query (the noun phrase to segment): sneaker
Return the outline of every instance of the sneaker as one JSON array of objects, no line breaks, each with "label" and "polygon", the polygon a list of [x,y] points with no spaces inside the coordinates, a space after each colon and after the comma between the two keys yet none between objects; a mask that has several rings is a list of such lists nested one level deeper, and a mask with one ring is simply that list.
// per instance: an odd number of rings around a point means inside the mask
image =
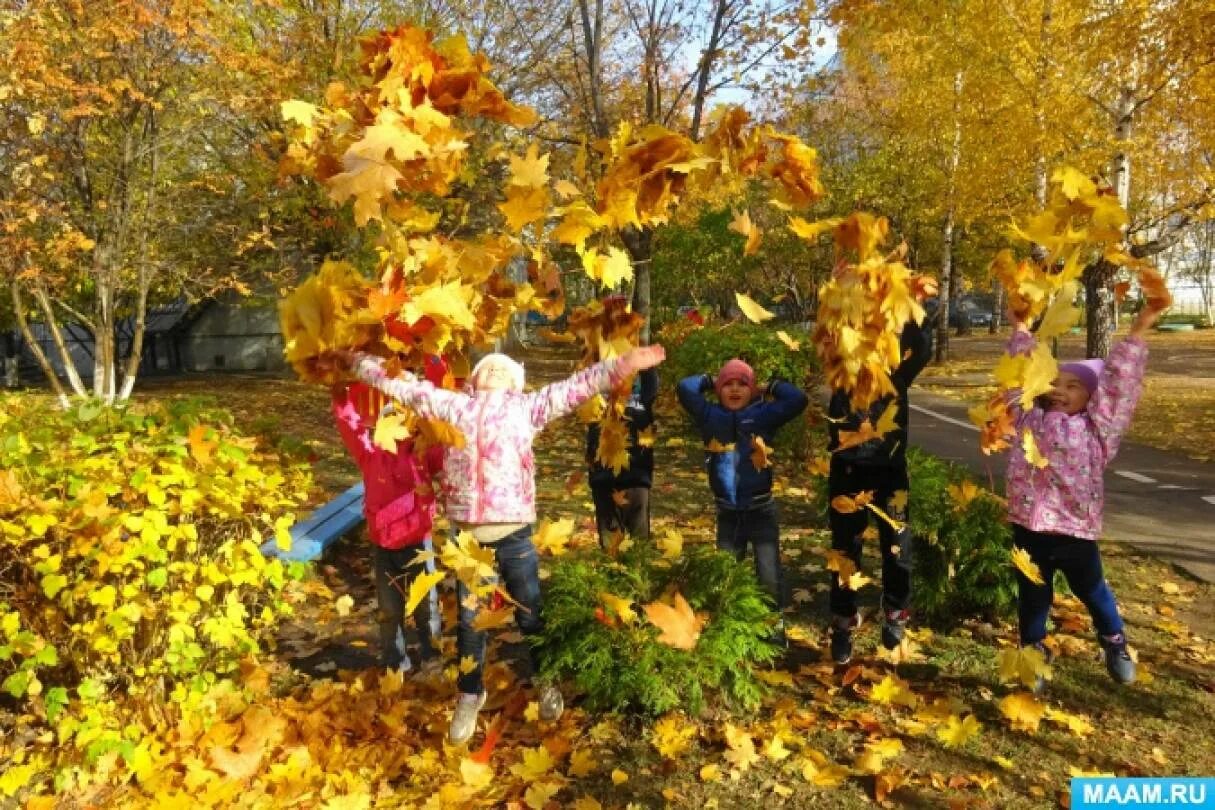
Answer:
[{"label": "sneaker", "polygon": [[768,641],[775,646],[781,649],[787,650],[789,646],[784,620],[780,619],[774,626],[768,637]]},{"label": "sneaker", "polygon": [[410,657],[406,654],[402,654],[401,658],[396,668],[401,674],[406,674],[412,671],[413,665]]},{"label": "sneaker", "polygon": [[909,617],[909,610],[884,610],[884,620],[881,632],[881,641],[886,650],[895,650],[901,645],[906,633],[906,627]]},{"label": "sneaker", "polygon": [[462,744],[468,741],[473,735],[476,729],[478,715],[487,698],[487,693],[483,691],[478,694],[461,693],[457,699],[450,726],[448,736],[449,741],[453,744]]},{"label": "sneaker", "polygon": [[1109,638],[1098,634],[1098,642],[1103,654],[1107,671],[1116,682],[1123,684],[1132,683],[1136,677],[1136,666],[1128,651],[1125,636],[1121,633]]},{"label": "sneaker", "polygon": [[556,722],[562,715],[564,710],[564,703],[562,695],[558,688],[551,684],[544,684],[538,689],[539,718],[546,723]]},{"label": "sneaker", "polygon": [[838,665],[844,665],[850,662],[852,654],[852,638],[854,629],[860,625],[861,621],[860,613],[856,613],[853,617],[834,617],[830,633],[830,651],[833,662]]}]

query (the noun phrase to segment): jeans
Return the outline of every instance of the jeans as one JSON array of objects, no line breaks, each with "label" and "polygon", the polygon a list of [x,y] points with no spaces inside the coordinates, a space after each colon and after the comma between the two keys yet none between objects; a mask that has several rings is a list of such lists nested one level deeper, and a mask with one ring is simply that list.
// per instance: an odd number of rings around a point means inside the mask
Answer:
[{"label": "jeans", "polygon": [[650,489],[645,487],[629,488],[623,491],[627,498],[626,505],[622,507],[617,505],[612,495],[612,489],[592,487],[591,492],[595,510],[596,521],[601,548],[607,548],[613,534],[618,531],[637,540],[648,540],[650,535]]},{"label": "jeans", "polygon": [[[431,546],[428,539],[424,545],[409,546],[399,549],[375,548],[374,569],[378,606],[378,619],[380,638],[380,664],[385,667],[396,668],[402,661],[402,652],[397,645],[398,632],[403,632],[408,639],[407,623],[404,611],[406,596],[413,576],[425,569],[411,564],[422,551]],[[425,660],[436,656],[432,638],[438,634],[437,590],[433,589],[418,605],[413,615],[416,628],[420,659]]]},{"label": "jeans", "polygon": [[[865,507],[847,515],[828,507],[828,518],[832,536],[832,548],[846,554],[860,570],[862,556],[863,538],[871,517],[876,520],[882,557],[882,606],[887,611],[900,611],[908,608],[911,598],[911,578],[913,555],[913,537],[907,524],[908,510],[905,502],[897,506],[891,502],[897,492],[909,493],[909,482],[905,465],[883,466],[868,466],[836,461],[832,464],[828,485],[829,499],[841,495],[854,496],[863,491],[874,491],[873,504],[903,526],[899,531]],[[834,616],[851,618],[856,612],[856,591],[840,586],[838,573],[831,571],[830,609]]]},{"label": "jeans", "polygon": [[743,561],[749,543],[754,549],[756,575],[764,589],[771,595],[778,610],[783,610],[787,605],[783,570],[780,559],[778,514],[775,502],[768,502],[746,509],[717,508],[716,547],[734,554],[739,561]]},{"label": "jeans", "polygon": [[1015,544],[1026,551],[1040,570],[1044,584],[1038,585],[1031,582],[1018,570],[1018,606],[1020,639],[1023,646],[1039,643],[1046,637],[1046,625],[1054,595],[1053,581],[1056,570],[1063,573],[1070,588],[1088,609],[1097,632],[1105,637],[1123,633],[1123,626],[1112,591],[1105,580],[1097,542],[1064,535],[1035,532],[1014,523],[1013,530]]},{"label": "jeans", "polygon": [[[515,608],[515,620],[529,645],[529,655],[532,672],[539,671],[534,646],[543,625],[540,615],[541,597],[537,551],[532,543],[532,526],[526,526],[490,545],[495,552],[498,571],[509,595],[518,604]],[[457,684],[460,693],[477,694],[483,691],[483,671],[487,632],[475,630],[472,626],[479,610],[468,608],[465,603],[471,593],[462,581],[457,583],[459,618],[457,629],[457,654],[459,662],[470,656],[476,663],[476,668],[459,676]]]}]

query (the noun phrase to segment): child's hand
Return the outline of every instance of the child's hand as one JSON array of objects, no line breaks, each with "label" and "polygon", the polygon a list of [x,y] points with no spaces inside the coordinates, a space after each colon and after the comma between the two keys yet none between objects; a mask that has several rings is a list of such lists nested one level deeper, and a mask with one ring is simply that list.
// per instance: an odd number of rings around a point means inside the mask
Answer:
[{"label": "child's hand", "polygon": [[664,361],[666,356],[665,349],[660,345],[656,345],[634,348],[621,358],[627,375],[655,367]]},{"label": "child's hand", "polygon": [[1147,332],[1156,324],[1165,308],[1148,304],[1142,309],[1133,324],[1130,331],[1130,337],[1143,338]]}]

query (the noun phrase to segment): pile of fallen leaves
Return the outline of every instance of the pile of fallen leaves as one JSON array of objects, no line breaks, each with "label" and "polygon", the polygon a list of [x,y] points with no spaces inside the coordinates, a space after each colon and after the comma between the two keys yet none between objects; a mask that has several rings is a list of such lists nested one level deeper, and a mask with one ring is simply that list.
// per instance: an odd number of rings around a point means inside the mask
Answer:
[{"label": "pile of fallen leaves", "polygon": [[[987,455],[1007,449],[1014,441],[1021,445],[1030,463],[1043,468],[1048,462],[1036,446],[1032,433],[1027,428],[1018,436],[1015,404],[1027,411],[1039,396],[1050,391],[1058,369],[1049,341],[1069,331],[1081,315],[1076,303],[1085,266],[1100,261],[1138,271],[1140,284],[1150,305],[1165,308],[1172,301],[1161,277],[1151,265],[1133,257],[1123,249],[1123,230],[1128,217],[1111,188],[1101,186],[1074,168],[1064,167],[1054,171],[1047,207],[1012,230],[1016,238],[1040,246],[1042,257],[1017,260],[1010,249],[1001,250],[991,264],[992,273],[1005,289],[1013,318],[1027,325],[1035,324],[1036,344],[1029,354],[1003,354],[994,372],[998,390],[987,403],[971,409],[970,418],[981,430],[981,448]],[[1116,295],[1125,296],[1129,284],[1119,283]]]}]

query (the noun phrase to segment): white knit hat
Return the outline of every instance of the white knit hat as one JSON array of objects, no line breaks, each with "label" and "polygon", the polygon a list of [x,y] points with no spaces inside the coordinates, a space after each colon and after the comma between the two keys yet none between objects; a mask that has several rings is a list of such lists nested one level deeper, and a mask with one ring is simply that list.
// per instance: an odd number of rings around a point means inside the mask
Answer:
[{"label": "white knit hat", "polygon": [[510,377],[513,391],[523,391],[525,376],[525,368],[506,354],[498,353],[489,353],[475,364],[469,378],[474,388],[478,387],[478,381],[483,373],[493,368],[503,371]]}]

